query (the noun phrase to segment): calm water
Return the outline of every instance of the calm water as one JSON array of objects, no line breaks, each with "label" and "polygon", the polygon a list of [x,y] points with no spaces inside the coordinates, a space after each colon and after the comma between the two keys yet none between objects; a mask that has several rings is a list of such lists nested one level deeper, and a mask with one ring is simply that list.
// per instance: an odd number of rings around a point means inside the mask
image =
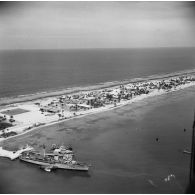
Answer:
[{"label": "calm water", "polygon": [[164,49],[111,49],[77,50],[53,50],[40,50],[18,51],[0,51],[0,97],[20,95],[44,91],[81,85],[92,84],[109,81],[146,76],[161,73],[166,73],[195,68],[195,48],[172,48],[168,49],[162,48]]},{"label": "calm water", "polygon": [[[195,88],[190,88],[178,92],[153,98],[114,110],[81,118],[68,121],[61,124],[45,128],[41,131],[36,131],[31,135],[21,139],[17,139],[17,145],[28,143],[37,146],[43,143],[50,146],[53,142],[71,144],[74,148],[77,154],[78,159],[82,161],[91,162],[92,166],[90,172],[86,173],[58,170],[55,172],[48,173],[41,170],[36,166],[19,162],[18,160],[12,161],[5,159],[0,159],[0,184],[3,188],[5,193],[105,193],[184,193],[188,183],[189,173],[190,156],[182,153],[184,149],[189,149],[191,142],[191,132],[193,114]],[[174,174],[175,178],[168,182],[163,181],[169,174]],[[16,143],[10,140],[9,144],[12,145]],[[156,137],[160,139],[156,143]],[[183,131],[186,127],[186,132]]]}]

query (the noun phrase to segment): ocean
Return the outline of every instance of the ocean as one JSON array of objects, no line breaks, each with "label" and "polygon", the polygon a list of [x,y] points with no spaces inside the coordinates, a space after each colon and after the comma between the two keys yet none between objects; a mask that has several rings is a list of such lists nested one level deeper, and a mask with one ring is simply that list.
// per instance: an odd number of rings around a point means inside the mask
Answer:
[{"label": "ocean", "polygon": [[[149,98],[139,102],[109,111],[72,120],[33,131],[23,137],[11,139],[3,143],[4,146],[19,146],[27,144],[39,147],[44,143],[49,146],[53,143],[71,145],[75,150],[78,160],[91,163],[91,168],[88,173],[59,170],[50,173],[45,172],[34,165],[23,163],[18,160],[12,161],[0,157],[0,190],[4,193],[185,193],[188,184],[190,156],[183,153],[183,149],[190,149],[191,139],[195,88],[191,87],[183,90],[156,97]],[[54,51],[5,51],[0,53],[0,97],[9,97],[78,86],[93,85],[104,82],[121,80],[193,69],[195,68],[195,48],[160,48],[158,49],[113,49]],[[164,180],[171,174],[176,176],[169,181]],[[155,138],[159,138],[158,143]]]},{"label": "ocean", "polygon": [[5,97],[10,97],[35,93],[69,88],[70,87],[93,85],[110,81],[115,81],[147,76],[156,74],[160,74],[192,69],[195,69],[195,48],[157,48],[153,49],[94,49],[72,50],[22,50],[0,51],[0,98]]}]

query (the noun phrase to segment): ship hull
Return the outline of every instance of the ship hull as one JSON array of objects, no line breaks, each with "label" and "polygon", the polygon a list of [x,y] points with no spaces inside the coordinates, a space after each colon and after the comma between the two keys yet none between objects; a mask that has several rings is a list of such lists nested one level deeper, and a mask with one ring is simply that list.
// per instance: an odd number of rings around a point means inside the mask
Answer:
[{"label": "ship hull", "polygon": [[50,163],[38,161],[35,161],[30,159],[20,158],[21,161],[22,159],[22,161],[38,165],[42,166],[46,166],[47,168],[47,166],[52,168],[56,168],[70,170],[84,171],[88,171],[89,170],[88,166],[84,165],[72,164],[66,164],[54,163]]}]

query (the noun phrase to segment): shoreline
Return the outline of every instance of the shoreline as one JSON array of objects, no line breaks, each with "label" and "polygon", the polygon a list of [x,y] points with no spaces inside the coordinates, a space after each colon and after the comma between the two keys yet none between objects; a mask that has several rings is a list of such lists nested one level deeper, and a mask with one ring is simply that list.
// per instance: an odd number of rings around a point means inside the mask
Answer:
[{"label": "shoreline", "polygon": [[[0,143],[3,143],[3,141],[22,136],[37,129],[38,129],[56,124],[67,121],[68,120],[79,118],[89,115],[95,114],[101,112],[110,111],[108,110],[116,109],[125,105],[140,101],[150,97],[157,96],[176,91],[181,90],[188,87],[195,86],[195,82],[194,79],[191,83],[184,84],[176,88],[168,90],[153,90],[148,94],[142,94],[134,97],[134,98],[126,100],[116,104],[117,105],[111,104],[107,105],[103,107],[95,108],[91,108],[91,110],[84,111],[78,112],[75,116],[74,114],[70,112],[68,118],[63,118],[56,120],[56,117],[55,119],[50,117],[52,119],[45,122],[45,123],[38,126],[36,126],[36,123],[31,122],[31,126],[29,126],[28,131],[25,125],[21,126],[19,126],[19,130],[16,128],[15,132],[17,132],[17,134],[13,136],[11,136],[4,138],[0,138]],[[184,76],[188,77],[186,75],[194,76],[195,70],[193,71],[189,72],[181,73],[168,74],[161,76],[156,76],[155,78],[152,76],[149,78],[136,81],[130,82],[129,81],[123,82],[123,85],[135,83],[138,84],[142,82],[146,83],[150,81],[151,82],[153,81],[154,83],[158,81],[163,79],[168,78],[169,80],[179,76]],[[8,108],[12,107],[16,107],[19,105],[25,105],[25,103],[30,103],[28,102],[34,103],[35,100],[31,100],[29,101],[25,101],[21,104],[22,102],[9,105],[8,104]],[[113,90],[115,90],[113,88],[117,86],[118,88],[119,84],[113,83],[109,87],[100,88],[94,90],[106,89]],[[40,100],[49,99],[47,98],[52,98],[53,96],[52,97],[38,98]],[[84,90],[78,92],[84,92],[89,91],[87,92],[92,92],[94,91],[87,89],[89,90],[83,91]],[[54,95],[54,97],[58,97],[60,95]],[[74,94],[77,92],[73,92],[70,94]],[[63,93],[63,95],[65,94],[67,93]]]},{"label": "shoreline", "polygon": [[31,101],[35,101],[39,99],[41,99],[55,97],[66,94],[67,95],[81,92],[85,92],[93,90],[106,89],[104,88],[114,87],[122,84],[124,85],[130,83],[142,82],[147,81],[158,79],[165,79],[171,77],[188,75],[189,74],[195,74],[195,69],[189,69],[191,70],[175,71],[177,72],[158,74],[153,75],[137,78],[127,79],[116,81],[110,81],[99,83],[92,85],[89,84],[87,85],[63,88],[60,89],[44,91],[40,92],[36,92],[31,94],[17,95],[18,96],[4,97],[0,98],[0,108],[6,106],[14,104],[26,102]]},{"label": "shoreline", "polygon": [[[11,140],[15,141],[15,139],[19,138],[24,139],[24,137],[26,134],[28,138],[28,133],[31,137],[33,131],[38,131],[42,129],[42,128],[49,127],[54,125],[63,123],[67,121],[74,120],[72,119],[77,119],[92,115],[98,114],[102,112],[108,112],[117,109],[119,109],[125,106],[126,105],[131,105],[132,103],[136,103],[140,102],[149,98],[153,98],[159,96],[168,94],[180,91],[186,89],[188,89],[192,87],[195,87],[195,83],[194,85],[188,86],[183,87],[182,89],[178,89],[176,90],[163,93],[159,94],[152,95],[142,98],[135,100],[131,102],[127,102],[123,104],[119,105],[116,107],[111,107],[104,110],[95,110],[94,112],[88,113],[81,115],[80,115],[70,118],[58,121],[55,121],[44,125],[30,130],[14,136],[9,137],[3,140],[0,140],[0,149],[3,149],[4,140],[7,146],[7,140],[9,144],[10,139]],[[13,150],[13,147],[9,148],[11,147],[5,147],[5,151],[8,150]],[[15,149],[17,148],[17,150],[19,149],[17,146]],[[20,146],[21,148],[21,145]]]},{"label": "shoreline", "polygon": [[27,145],[25,148],[22,148],[16,151],[12,151],[6,150],[1,147],[0,148],[0,157],[5,157],[11,159],[9,160],[14,160],[18,158],[23,152],[32,150],[33,148]]}]

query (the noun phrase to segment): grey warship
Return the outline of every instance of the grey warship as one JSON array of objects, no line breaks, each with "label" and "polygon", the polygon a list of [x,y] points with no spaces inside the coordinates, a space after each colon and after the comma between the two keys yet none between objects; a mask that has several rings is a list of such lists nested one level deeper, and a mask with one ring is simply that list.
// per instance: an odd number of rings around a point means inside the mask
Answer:
[{"label": "grey warship", "polygon": [[45,153],[45,150],[43,150],[43,153],[38,152],[34,151],[23,152],[21,156],[18,158],[22,161],[38,165],[43,169],[46,171],[50,172],[53,169],[61,169],[72,170],[83,171],[87,171],[89,170],[89,166],[85,163],[79,162],[75,160],[74,153],[71,147],[67,148],[63,146],[61,146],[59,147],[54,149],[48,153]]}]

